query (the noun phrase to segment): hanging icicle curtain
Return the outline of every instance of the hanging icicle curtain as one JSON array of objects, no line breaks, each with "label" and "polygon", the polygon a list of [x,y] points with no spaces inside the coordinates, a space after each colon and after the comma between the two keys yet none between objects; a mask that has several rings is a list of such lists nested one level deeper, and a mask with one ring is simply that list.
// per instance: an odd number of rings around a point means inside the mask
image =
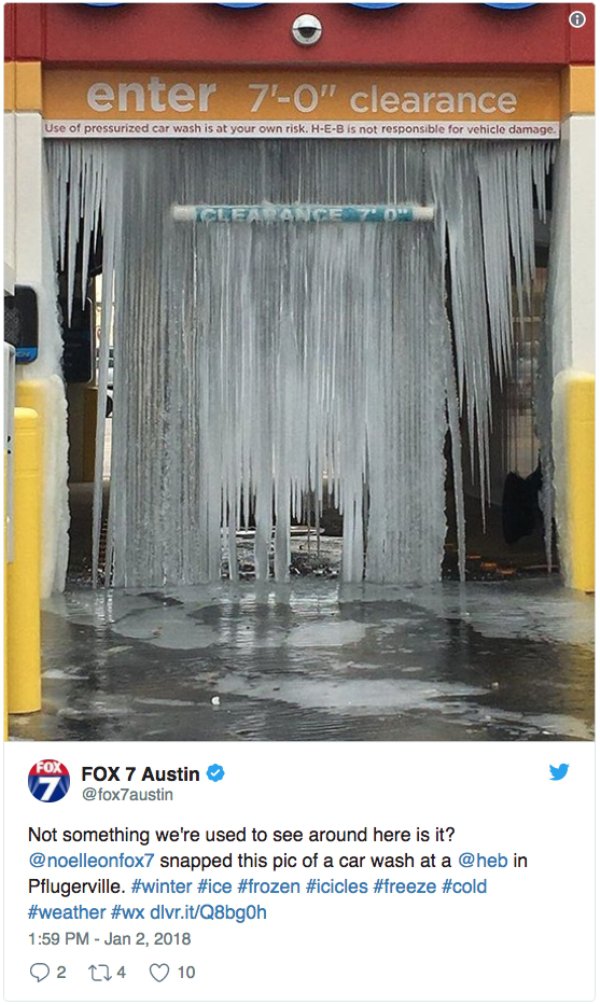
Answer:
[{"label": "hanging icicle curtain", "polygon": [[[219,580],[224,542],[229,549],[229,576],[236,578],[235,530],[252,518],[257,579],[269,576],[272,527],[275,523],[273,569],[276,580],[287,579],[290,560],[290,519],[301,516],[308,493],[320,498],[324,474],[343,517],[343,580],[422,584],[439,579],[446,531],[445,442],[450,433],[461,570],[465,563],[461,428],[466,429],[471,467],[480,480],[483,505],[488,495],[491,374],[506,372],[512,352],[512,285],[523,315],[534,273],[534,215],[544,220],[546,177],[555,153],[554,144],[517,142],[249,141],[119,142],[49,142],[47,148],[57,262],[68,269],[70,297],[74,296],[76,245],[81,239],[85,264],[101,219],[103,242],[103,324],[97,442],[94,529],[94,570],[98,569],[108,338],[114,308],[114,405],[107,566],[115,586],[158,586]],[[280,204],[415,204],[435,206],[434,219],[425,225],[264,223],[185,227],[172,220],[172,204],[256,204],[265,200]]]}]

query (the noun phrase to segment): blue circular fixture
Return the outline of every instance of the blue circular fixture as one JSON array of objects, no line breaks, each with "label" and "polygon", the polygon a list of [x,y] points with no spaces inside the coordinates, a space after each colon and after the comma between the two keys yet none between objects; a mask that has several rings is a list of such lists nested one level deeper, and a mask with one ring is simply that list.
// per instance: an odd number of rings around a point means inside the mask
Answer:
[{"label": "blue circular fixture", "polygon": [[403,4],[397,2],[393,3],[361,2],[357,2],[350,5],[366,9],[383,9],[392,8]]},{"label": "blue circular fixture", "polygon": [[264,5],[263,2],[224,2],[217,5],[230,8],[239,8],[244,9],[249,8],[253,8]]}]

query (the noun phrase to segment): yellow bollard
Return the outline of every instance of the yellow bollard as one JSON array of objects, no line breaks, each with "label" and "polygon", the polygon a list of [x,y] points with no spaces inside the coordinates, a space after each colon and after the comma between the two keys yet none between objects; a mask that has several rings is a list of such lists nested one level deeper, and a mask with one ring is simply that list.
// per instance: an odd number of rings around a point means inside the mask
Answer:
[{"label": "yellow bollard", "polygon": [[[7,565],[13,559],[13,539],[12,528],[13,508],[12,504],[14,440],[15,378],[15,348],[4,342],[4,370],[3,374],[4,392],[4,580],[5,586],[7,582]],[[3,602],[3,624],[4,630],[3,651],[4,679],[3,683],[4,739],[8,739],[9,731],[7,677],[7,596],[5,588]]]},{"label": "yellow bollard", "polygon": [[569,497],[569,534],[571,554],[572,584],[573,588],[589,592],[594,592],[595,525],[594,476],[594,408],[595,384],[592,376],[587,375],[571,382],[567,392],[567,410],[570,488]]},{"label": "yellow bollard", "polygon": [[38,414],[31,408],[15,408],[14,473],[14,559],[7,567],[6,593],[7,631],[7,675],[8,709],[9,713],[25,713],[41,710],[40,580],[41,548],[41,426]]},{"label": "yellow bollard", "polygon": [[4,504],[5,508],[4,519],[4,581],[5,585],[4,596],[4,642],[3,707],[4,711],[3,716],[3,728],[4,740],[8,740],[9,734],[8,703],[8,689],[7,680],[8,676],[7,639],[7,594],[8,554],[8,506],[7,483],[8,451],[4,450]]},{"label": "yellow bollard", "polygon": [[594,452],[594,401],[595,383],[593,375],[573,370],[560,372],[555,379],[553,401],[553,445],[555,472],[555,496],[561,566],[566,585],[577,590],[593,592],[595,587],[594,568],[595,547]]}]

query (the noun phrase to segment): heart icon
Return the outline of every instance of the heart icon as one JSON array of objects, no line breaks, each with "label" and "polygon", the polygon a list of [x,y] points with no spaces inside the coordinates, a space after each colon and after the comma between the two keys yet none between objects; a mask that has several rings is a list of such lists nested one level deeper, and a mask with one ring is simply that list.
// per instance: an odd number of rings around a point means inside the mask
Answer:
[{"label": "heart icon", "polygon": [[165,980],[169,973],[169,966],[166,964],[152,964],[149,968],[150,974],[155,981],[160,982]]}]

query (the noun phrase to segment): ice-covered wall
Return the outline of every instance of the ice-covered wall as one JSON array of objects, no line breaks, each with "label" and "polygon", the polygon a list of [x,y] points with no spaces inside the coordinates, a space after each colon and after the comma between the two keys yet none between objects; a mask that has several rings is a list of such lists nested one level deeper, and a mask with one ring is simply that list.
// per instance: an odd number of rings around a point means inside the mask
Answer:
[{"label": "ice-covered wall", "polygon": [[[563,122],[554,178],[552,226],[538,389],[538,417],[542,443],[544,521],[548,528],[555,516],[562,575],[566,585],[593,590],[594,519],[593,514],[594,482],[593,443],[593,408],[589,404],[595,366],[595,330],[594,192],[595,188],[594,167],[595,132],[593,115],[572,115]],[[551,537],[546,535],[547,561],[551,563]]]},{"label": "ice-covered wall", "polygon": [[62,378],[62,338],[57,309],[57,293],[56,272],[50,231],[47,180],[43,167],[41,117],[37,112],[11,112],[14,135],[14,166],[9,211],[13,219],[11,231],[13,241],[14,279],[17,284],[33,287],[38,297],[39,350],[36,362],[16,367],[17,381],[16,404],[31,406],[40,413],[43,442],[42,460],[41,559],[41,597],[48,597],[52,592],[64,589],[68,556],[68,535],[69,519],[67,477],[68,449],[65,388]]},{"label": "ice-covered wall", "polygon": [[[344,517],[344,579],[413,583],[439,579],[445,534],[445,440],[451,432],[461,562],[464,566],[460,415],[464,416],[473,469],[481,476],[483,506],[488,490],[488,450],[492,367],[502,373],[511,351],[511,271],[520,303],[526,302],[534,268],[534,190],[543,217],[545,180],[553,149],[551,144],[438,142],[206,141],[51,143],[47,153],[58,255],[68,262],[72,292],[81,213],[86,241],[103,221],[104,323],[108,326],[114,273],[115,375],[109,545],[115,585],[158,585],[219,579],[223,533],[230,545],[230,574],[235,577],[234,532],[252,514],[256,522],[257,577],[266,578],[273,514],[276,523],[274,573],[279,580],[288,576],[290,516],[301,516],[304,496],[319,491],[324,471]],[[266,199],[274,202],[367,203],[435,203],[434,224],[175,224],[169,210],[173,203],[253,203]],[[95,542],[99,541],[102,458],[97,463]],[[105,337],[100,383],[106,380],[108,341]],[[450,273],[451,330],[447,314],[446,270]],[[99,409],[98,446],[102,445],[104,415]]]}]

